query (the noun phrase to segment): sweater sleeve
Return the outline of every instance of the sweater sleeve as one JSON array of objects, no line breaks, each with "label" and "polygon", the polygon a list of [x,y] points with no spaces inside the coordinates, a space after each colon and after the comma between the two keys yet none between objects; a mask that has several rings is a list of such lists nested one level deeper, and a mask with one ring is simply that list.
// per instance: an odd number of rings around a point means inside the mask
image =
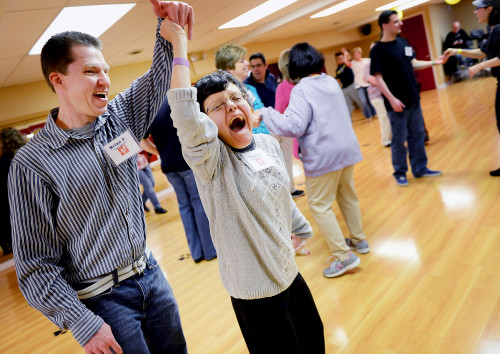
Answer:
[{"label": "sweater sleeve", "polygon": [[171,116],[182,146],[182,151],[185,161],[193,171],[208,184],[212,182],[220,163],[221,147],[222,142],[218,139],[218,132],[217,127],[206,114],[202,113],[196,100],[197,94],[196,88],[181,88],[170,90],[167,95],[171,108]]},{"label": "sweater sleeve", "polygon": [[311,225],[303,215],[296,205],[292,199],[292,233],[301,238],[305,238],[307,239],[312,238],[313,234]]},{"label": "sweater sleeve", "polygon": [[270,131],[276,135],[286,137],[299,137],[303,136],[309,125],[312,115],[312,111],[299,85],[298,85],[293,88],[290,98],[289,104],[284,114],[282,114],[270,107],[262,109],[262,114],[263,120]]}]

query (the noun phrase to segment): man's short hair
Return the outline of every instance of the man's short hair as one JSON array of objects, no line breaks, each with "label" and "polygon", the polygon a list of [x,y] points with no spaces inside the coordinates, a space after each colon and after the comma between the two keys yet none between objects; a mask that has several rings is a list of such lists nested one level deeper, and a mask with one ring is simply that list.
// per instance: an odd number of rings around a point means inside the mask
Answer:
[{"label": "man's short hair", "polygon": [[344,55],[343,52],[337,52],[336,51],[335,56],[338,57],[342,55],[343,56]]},{"label": "man's short hair", "polygon": [[260,52],[255,52],[257,53],[254,53],[250,56],[249,61],[253,60],[254,59],[258,59],[260,58],[262,60],[263,64],[266,64],[266,60],[264,55]]},{"label": "man's short hair", "polygon": [[317,50],[306,42],[295,44],[291,49],[289,56],[289,70],[290,78],[294,80],[306,77],[312,74],[319,73],[321,72],[324,66],[324,56]]},{"label": "man's short hair", "polygon": [[102,49],[102,44],[100,40],[95,37],[85,33],[74,31],[65,31],[52,36],[44,45],[41,52],[41,65],[43,74],[46,81],[54,93],[55,91],[54,87],[50,81],[49,75],[53,72],[58,72],[66,75],[67,68],[75,59],[73,56],[72,50],[73,46],[82,45],[90,47],[94,47],[100,50]]},{"label": "man's short hair", "polygon": [[397,11],[393,10],[385,10],[380,14],[378,19],[378,23],[381,29],[383,29],[382,25],[390,22],[390,17],[395,14],[397,15],[398,14]]},{"label": "man's short hair", "polygon": [[200,106],[200,110],[205,113],[204,104],[205,100],[211,95],[220,92],[224,91],[228,87],[229,83],[235,84],[242,93],[246,94],[246,90],[241,83],[235,76],[228,72],[223,70],[219,70],[203,77],[196,82],[195,86],[197,89],[197,101]]},{"label": "man's short hair", "polygon": [[218,49],[215,55],[216,65],[217,69],[226,70],[235,68],[235,64],[241,59],[245,57],[246,53],[246,49],[242,47],[238,46],[234,44],[225,45]]}]

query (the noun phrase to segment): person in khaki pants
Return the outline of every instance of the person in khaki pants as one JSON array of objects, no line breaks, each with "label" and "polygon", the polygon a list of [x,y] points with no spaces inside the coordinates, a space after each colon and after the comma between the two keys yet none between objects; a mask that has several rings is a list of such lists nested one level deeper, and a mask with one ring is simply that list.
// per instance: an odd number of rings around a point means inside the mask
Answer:
[{"label": "person in khaki pants", "polygon": [[[297,137],[302,152],[301,157],[306,177],[308,201],[312,214],[332,253],[330,266],[323,271],[324,277],[336,277],[358,266],[362,260],[351,250],[367,254],[370,250],[362,229],[361,214],[353,180],[354,164],[362,160],[359,144],[353,129],[349,112],[342,90],[335,79],[321,72],[324,62],[323,56],[314,48],[307,43],[299,43],[292,48],[289,55],[289,73],[291,78],[301,80],[292,90],[289,104],[283,115],[272,108],[263,108],[260,113],[263,120],[271,132],[277,135],[289,137]],[[349,228],[351,237],[345,240],[332,209],[332,204],[336,199]]]}]

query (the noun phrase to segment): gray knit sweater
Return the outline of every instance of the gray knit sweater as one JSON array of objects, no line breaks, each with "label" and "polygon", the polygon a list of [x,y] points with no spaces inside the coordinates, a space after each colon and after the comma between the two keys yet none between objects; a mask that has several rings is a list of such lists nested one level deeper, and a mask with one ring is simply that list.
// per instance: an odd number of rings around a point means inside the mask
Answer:
[{"label": "gray knit sweater", "polygon": [[[295,256],[290,237],[291,233],[303,238],[312,238],[312,228],[296,206],[289,192],[289,180],[280,147],[274,138],[265,134],[256,134],[252,145],[248,149],[236,150],[231,148],[218,139],[218,128],[205,114],[201,113],[196,98],[197,92],[195,88],[187,88],[168,91],[168,99],[172,109],[171,115],[174,125],[177,129],[185,160],[194,172],[200,196],[209,220],[212,238],[218,254],[219,269],[223,285],[232,297],[243,299],[254,299],[274,296],[288,288],[298,273]],[[275,162],[275,166],[256,172],[245,161],[243,155],[256,148],[263,150]]]}]

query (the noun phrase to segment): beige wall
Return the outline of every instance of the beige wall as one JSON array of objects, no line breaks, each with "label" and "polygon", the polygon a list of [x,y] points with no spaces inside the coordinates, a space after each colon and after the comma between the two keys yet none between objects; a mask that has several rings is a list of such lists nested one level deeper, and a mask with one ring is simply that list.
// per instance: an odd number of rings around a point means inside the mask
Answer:
[{"label": "beige wall", "polygon": [[[377,22],[373,21],[371,34],[367,36],[363,35],[357,27],[342,32],[334,30],[281,39],[279,41],[253,42],[243,44],[249,54],[259,51],[264,53],[269,63],[277,62],[281,51],[292,46],[297,43],[306,41],[317,48],[324,54],[327,73],[334,76],[336,68],[335,53],[343,47],[350,49],[359,46],[364,50],[364,56],[368,56],[370,43],[378,40],[380,31]],[[0,128],[8,126],[22,128],[45,120],[49,110],[58,105],[56,96],[43,81],[24,85],[18,85],[0,89]],[[471,29],[480,28],[473,13],[474,8],[469,1],[462,1],[458,4],[453,6],[442,4],[425,7],[424,10],[405,11],[404,16],[408,17],[419,13],[423,13],[432,59],[438,58],[442,51],[442,41],[451,28],[451,24],[455,19],[461,21],[463,28],[469,32]],[[113,68],[110,72],[111,82],[111,97],[127,88],[131,81],[142,74],[149,68],[150,62]],[[194,82],[205,74],[215,70],[214,55],[212,51],[203,52],[203,58],[192,63],[191,73]],[[434,67],[436,84],[441,85],[444,81],[444,76],[440,67]]]}]

